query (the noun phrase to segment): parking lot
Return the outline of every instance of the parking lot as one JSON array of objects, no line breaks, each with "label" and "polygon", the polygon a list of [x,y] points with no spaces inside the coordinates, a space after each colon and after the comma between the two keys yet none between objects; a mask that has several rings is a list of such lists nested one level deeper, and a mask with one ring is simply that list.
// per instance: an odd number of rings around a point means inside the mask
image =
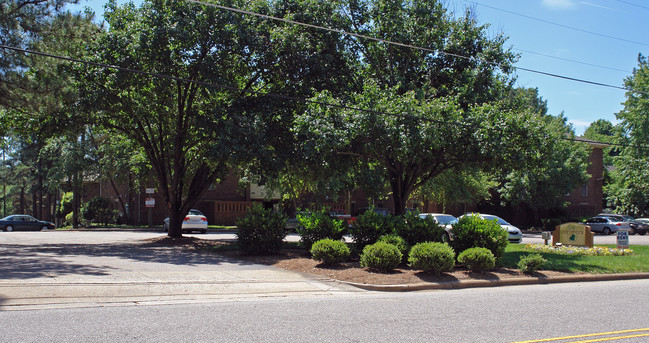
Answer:
[{"label": "parking lot", "polygon": [[[0,232],[0,244],[23,244],[27,245],[44,244],[101,244],[125,242],[130,242],[158,237],[165,235],[163,231],[144,230],[130,231],[110,230],[99,231],[82,230],[78,231],[56,231],[22,232],[18,231],[10,232]],[[212,231],[205,234],[185,234],[185,236],[190,236],[212,240],[236,240],[236,232]],[[544,242],[540,233],[524,233],[523,236],[522,244],[535,244]],[[604,235],[596,234],[594,237],[594,244],[598,245],[605,244],[616,244],[616,235]],[[630,245],[649,245],[649,235],[633,235],[629,237]],[[291,234],[285,239],[288,241],[298,242],[300,238],[297,234]],[[351,242],[351,238],[347,236],[347,240]]]}]

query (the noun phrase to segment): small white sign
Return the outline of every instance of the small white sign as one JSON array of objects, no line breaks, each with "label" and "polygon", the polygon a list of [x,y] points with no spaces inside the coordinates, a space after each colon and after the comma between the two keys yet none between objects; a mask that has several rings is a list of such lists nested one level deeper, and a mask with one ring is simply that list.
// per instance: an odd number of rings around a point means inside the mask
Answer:
[{"label": "small white sign", "polygon": [[153,198],[146,198],[145,201],[145,206],[148,207],[146,208],[155,207],[155,199]]},{"label": "small white sign", "polygon": [[629,247],[629,231],[625,230],[621,230],[617,232],[617,248],[620,249],[628,249]]},{"label": "small white sign", "polygon": [[155,189],[153,188],[146,188],[146,194],[151,194],[155,193]]}]

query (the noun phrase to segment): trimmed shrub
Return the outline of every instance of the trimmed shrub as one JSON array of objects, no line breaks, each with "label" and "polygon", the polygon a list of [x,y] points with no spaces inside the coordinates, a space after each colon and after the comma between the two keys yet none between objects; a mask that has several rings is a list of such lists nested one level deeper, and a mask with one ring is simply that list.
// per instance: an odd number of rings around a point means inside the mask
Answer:
[{"label": "trimmed shrub", "polygon": [[428,242],[442,242],[442,238],[445,231],[443,227],[441,226],[431,217],[420,218],[418,212],[409,212],[404,215],[402,221],[403,225],[396,226],[396,233],[400,236],[405,239],[409,246],[413,246],[419,243]]},{"label": "trimmed shrub", "polygon": [[491,269],[495,267],[495,257],[491,251],[485,248],[478,247],[474,247],[466,250],[459,254],[458,258],[458,262],[463,264],[471,270],[475,272],[479,272]]},{"label": "trimmed shrub", "polygon": [[543,264],[547,262],[547,260],[543,258],[540,254],[530,254],[526,256],[522,256],[518,263],[518,267],[520,271],[526,274],[530,274],[534,273],[541,268]]},{"label": "trimmed shrub", "polygon": [[371,245],[368,245],[364,248],[360,258],[360,265],[364,267],[384,272],[388,272],[393,270],[401,263],[403,256],[398,247],[388,243],[382,242],[378,242]]},{"label": "trimmed shrub", "polygon": [[362,251],[365,246],[376,243],[381,236],[393,233],[392,218],[389,216],[385,216],[377,213],[373,210],[369,210],[358,216],[349,230],[351,236],[356,245],[358,251]]},{"label": "trimmed shrub", "polygon": [[504,229],[494,220],[485,220],[478,216],[469,215],[461,217],[458,223],[453,226],[453,233],[454,237],[450,244],[451,244],[455,251],[463,251],[475,247],[481,247],[489,249],[493,254],[496,259],[496,264],[500,261],[504,255],[505,249],[508,243],[508,232]]},{"label": "trimmed shrub", "polygon": [[82,209],[82,214],[85,219],[93,223],[100,223],[106,225],[110,223],[114,223],[117,219],[118,211],[113,209],[113,205],[109,198],[102,197],[96,196],[89,201]]},{"label": "trimmed shrub", "polygon": [[321,262],[325,265],[335,265],[348,259],[350,255],[350,248],[343,242],[330,239],[323,239],[315,242],[312,246],[310,250],[313,259]]},{"label": "trimmed shrub", "polygon": [[426,272],[438,275],[443,272],[448,272],[452,270],[455,264],[455,252],[447,243],[431,242],[426,242],[422,243],[419,243],[411,248],[408,259],[409,264],[412,268],[422,270]]},{"label": "trimmed shrub", "polygon": [[405,240],[401,237],[395,234],[391,234],[387,235],[384,235],[379,238],[377,242],[382,242],[386,243],[391,244],[397,247],[405,259],[406,257],[407,259],[409,248],[409,246]]},{"label": "trimmed shrub", "polygon": [[287,218],[283,214],[274,212],[270,209],[265,209],[260,205],[256,205],[251,208],[246,216],[238,219],[236,223],[238,229],[237,238],[240,248],[247,254],[258,255],[278,252],[281,248],[283,241],[287,234],[285,227]]},{"label": "trimmed shrub", "polygon": [[343,221],[339,219],[332,218],[329,214],[327,210],[324,209],[317,212],[309,211],[300,213],[296,216],[298,223],[297,232],[301,237],[301,244],[309,250],[314,243],[319,240],[328,238],[334,240],[341,240],[345,232],[345,225]]}]

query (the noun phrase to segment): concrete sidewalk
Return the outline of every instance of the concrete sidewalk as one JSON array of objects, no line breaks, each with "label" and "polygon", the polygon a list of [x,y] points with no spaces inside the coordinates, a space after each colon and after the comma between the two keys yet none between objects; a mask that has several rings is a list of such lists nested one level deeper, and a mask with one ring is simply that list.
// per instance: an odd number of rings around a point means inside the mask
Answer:
[{"label": "concrete sidewalk", "polygon": [[30,309],[119,305],[152,303],[189,302],[239,298],[314,295],[327,295],[344,292],[361,292],[361,289],[327,279],[304,275],[265,265],[251,263],[218,255],[185,250],[181,248],[116,242],[107,244],[54,244],[22,245],[0,244],[0,310],[25,310]]}]

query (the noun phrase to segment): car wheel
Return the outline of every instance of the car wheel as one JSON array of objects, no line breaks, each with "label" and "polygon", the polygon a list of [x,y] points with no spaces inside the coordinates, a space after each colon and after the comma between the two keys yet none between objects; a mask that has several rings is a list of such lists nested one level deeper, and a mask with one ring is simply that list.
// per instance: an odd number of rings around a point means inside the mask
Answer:
[{"label": "car wheel", "polygon": [[610,235],[611,233],[611,232],[610,228],[606,227],[604,228],[602,233],[605,235]]},{"label": "car wheel", "polygon": [[631,228],[629,234],[631,235],[635,235],[637,232],[636,228],[632,227]]},{"label": "car wheel", "polygon": [[644,235],[648,232],[646,231],[639,231],[638,234],[643,235]]},{"label": "car wheel", "polygon": [[5,227],[5,231],[8,232],[12,232],[13,230],[13,226],[9,225]]},{"label": "car wheel", "polygon": [[448,233],[449,232],[444,232],[442,235],[442,243],[450,243],[450,237]]},{"label": "car wheel", "polygon": [[48,226],[47,225],[43,225],[41,228],[42,231],[44,231],[48,230]]}]

